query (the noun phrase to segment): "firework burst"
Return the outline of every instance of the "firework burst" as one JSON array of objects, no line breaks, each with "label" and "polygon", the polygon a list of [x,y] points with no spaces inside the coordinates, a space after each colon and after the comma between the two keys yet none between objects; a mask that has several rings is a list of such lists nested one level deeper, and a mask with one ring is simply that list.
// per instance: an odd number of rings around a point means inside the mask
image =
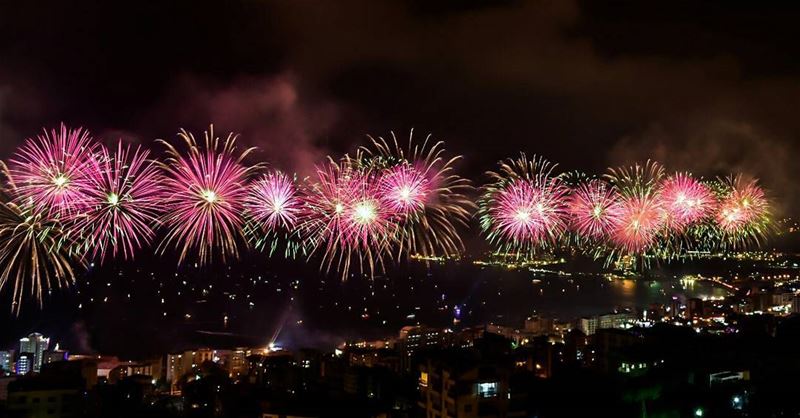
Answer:
[{"label": "firework burst", "polygon": [[87,176],[85,196],[81,206],[83,210],[74,214],[69,217],[70,230],[74,231],[73,235],[82,237],[82,247],[89,252],[93,258],[99,256],[102,261],[110,248],[113,256],[121,254],[125,258],[133,258],[135,251],[151,243],[154,237],[163,202],[162,175],[155,162],[147,159],[150,152],[123,146],[120,140],[114,153],[103,147],[93,167]]},{"label": "firework burst", "polygon": [[173,246],[180,251],[179,263],[183,262],[190,252],[196,252],[200,264],[206,264],[216,252],[224,261],[231,257],[238,257],[239,242],[245,241],[243,229],[245,224],[243,213],[247,194],[247,180],[257,167],[243,165],[243,160],[251,149],[238,153],[235,146],[236,136],[230,133],[224,141],[214,135],[213,126],[205,134],[204,146],[199,145],[192,134],[184,130],[178,134],[188,148],[188,152],[184,154],[167,142],[161,141],[167,148],[168,157],[163,167],[166,174],[165,188],[168,192],[164,222],[168,230],[160,246],[162,252],[169,246]]},{"label": "firework burst", "polygon": [[248,217],[247,235],[257,248],[269,247],[271,254],[281,243],[279,238],[283,238],[286,244],[286,256],[293,255],[297,250],[302,248],[295,239],[296,226],[301,222],[305,207],[304,198],[295,183],[294,179],[279,171],[274,171],[263,175],[249,186],[249,192],[245,205]]},{"label": "firework burst", "polygon": [[533,157],[530,161],[523,155],[517,160],[501,163],[500,172],[488,172],[493,181],[485,187],[479,205],[479,211],[482,227],[491,242],[508,252],[527,253],[539,248],[552,246],[560,239],[567,227],[569,219],[567,204],[568,189],[559,178],[553,175],[555,165],[542,158]]},{"label": "firework burst", "polygon": [[639,197],[655,195],[657,193],[665,172],[663,166],[654,161],[648,160],[644,165],[636,164],[631,166],[615,168],[611,168],[606,176],[609,181],[623,197]]},{"label": "firework burst", "polygon": [[459,156],[448,157],[442,141],[433,142],[428,134],[421,143],[414,141],[412,129],[409,134],[407,146],[402,146],[392,131],[390,140],[370,137],[371,147],[361,148],[369,164],[387,171],[381,176],[380,192],[389,209],[404,216],[399,240],[398,253],[409,252],[427,256],[447,256],[456,255],[463,251],[463,245],[457,228],[466,226],[474,205],[466,195],[472,188],[469,182],[455,173],[454,166],[463,157]]},{"label": "firework burst", "polygon": [[649,195],[627,197],[623,199],[620,215],[620,221],[612,235],[612,242],[627,255],[642,254],[654,244],[659,233],[665,225],[665,213],[663,204],[657,196]]},{"label": "firework burst", "polygon": [[388,207],[395,212],[403,216],[409,216],[418,213],[424,209],[427,196],[430,195],[429,182],[423,173],[408,164],[402,164],[387,169],[380,177],[378,187],[383,199]]},{"label": "firework burst", "polygon": [[615,249],[612,253],[622,256],[630,255],[643,256],[645,252],[652,249],[660,233],[666,225],[666,209],[660,193],[660,187],[665,174],[662,166],[656,162],[648,160],[644,165],[637,164],[633,166],[610,169],[607,178],[622,198],[622,208],[620,214],[620,221],[611,237],[611,242]]},{"label": "firework burst", "polygon": [[665,180],[661,186],[660,194],[666,213],[668,226],[675,232],[681,233],[689,226],[698,222],[712,214],[715,209],[716,200],[709,187],[685,173],[678,173]]},{"label": "firework burst", "polygon": [[302,211],[303,202],[293,180],[284,173],[276,171],[266,174],[251,184],[248,198],[245,205],[250,214],[265,230],[274,231],[280,229],[293,229],[297,223]]},{"label": "firework burst", "polygon": [[760,242],[768,232],[770,221],[769,203],[765,193],[756,180],[745,181],[742,177],[738,176],[728,179],[725,183],[727,190],[719,205],[716,215],[716,221],[726,240],[735,247],[748,241]]},{"label": "firework burst", "polygon": [[385,258],[391,255],[389,249],[396,240],[398,225],[396,215],[385,203],[381,196],[377,174],[373,170],[361,168],[358,160],[347,157],[338,162],[331,160],[323,166],[317,168],[316,179],[306,201],[308,215],[299,226],[302,236],[313,248],[312,252],[321,252],[325,268],[329,271],[334,267],[346,277],[350,269],[352,261],[355,260],[361,272],[373,274],[376,268],[382,268]]},{"label": "firework burst", "polygon": [[32,204],[38,210],[47,210],[55,217],[66,215],[78,210],[86,197],[86,182],[98,147],[89,133],[81,128],[69,130],[63,123],[58,130],[52,129],[49,133],[45,130],[35,138],[29,138],[11,159],[9,170],[15,184],[14,192],[23,207]]},{"label": "firework burst", "polygon": [[571,216],[572,228],[577,234],[579,238],[586,238],[594,240],[598,240],[609,236],[615,231],[622,221],[623,207],[619,194],[605,182],[597,179],[593,179],[578,185],[572,192],[569,199],[568,209]]},{"label": "firework burst", "polygon": [[6,192],[13,191],[13,182],[9,181],[9,190],[4,190],[0,199],[0,264],[2,268],[0,272],[0,290],[12,287],[12,312],[18,315],[26,297],[33,297],[42,306],[44,295],[52,290],[73,284],[75,277],[72,265],[75,260],[63,233],[60,222],[48,216],[47,211],[32,204],[21,204],[10,199]]}]

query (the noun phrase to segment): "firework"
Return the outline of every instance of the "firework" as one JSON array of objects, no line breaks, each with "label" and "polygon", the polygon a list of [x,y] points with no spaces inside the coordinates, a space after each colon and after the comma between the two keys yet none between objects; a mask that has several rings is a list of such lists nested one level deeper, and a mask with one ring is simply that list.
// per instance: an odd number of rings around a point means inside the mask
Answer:
[{"label": "firework", "polygon": [[92,165],[97,146],[90,134],[81,128],[69,130],[63,123],[58,130],[52,129],[49,133],[45,130],[35,138],[29,138],[12,158],[9,172],[15,183],[14,193],[24,207],[32,203],[36,211],[46,210],[56,217],[72,213],[80,208],[81,202],[85,202],[87,177]]},{"label": "firework", "polygon": [[409,252],[427,256],[450,256],[459,254],[463,249],[463,244],[457,230],[461,226],[466,226],[474,205],[466,195],[471,189],[470,182],[455,173],[454,166],[462,156],[448,157],[442,141],[432,142],[430,134],[420,143],[414,142],[412,129],[409,134],[407,146],[401,146],[395,134],[391,132],[391,140],[370,137],[371,147],[362,148],[368,163],[386,170],[380,180],[380,193],[389,210],[399,213],[404,219],[399,232],[397,253]]},{"label": "firework", "polygon": [[162,175],[154,161],[148,159],[149,152],[138,148],[132,151],[130,146],[124,147],[120,140],[114,153],[103,147],[87,177],[85,195],[81,205],[85,209],[69,217],[70,229],[82,237],[84,249],[90,251],[92,258],[99,256],[101,260],[105,259],[108,249],[114,257],[120,254],[125,258],[133,258],[136,250],[152,242],[163,202]]},{"label": "firework", "polygon": [[699,221],[710,215],[715,209],[716,200],[708,186],[693,178],[689,174],[679,173],[666,179],[661,186],[660,194],[666,213],[668,226],[675,232],[682,232],[686,227]]},{"label": "firework", "polygon": [[770,214],[769,203],[763,190],[758,184],[756,180],[745,181],[740,177],[732,177],[726,182],[727,192],[720,202],[716,215],[717,224],[725,236],[734,246],[748,240],[759,241],[767,234],[770,221]]},{"label": "firework", "polygon": [[658,189],[664,176],[664,168],[659,163],[649,160],[644,165],[636,164],[634,166],[615,168],[610,169],[606,177],[616,189],[622,197],[642,197],[651,196],[658,193]]},{"label": "firework", "polygon": [[623,199],[620,215],[620,221],[612,235],[612,241],[623,253],[632,254],[641,254],[650,248],[654,243],[658,234],[665,225],[665,213],[663,204],[657,196],[650,195],[628,197]]},{"label": "firework", "polygon": [[265,230],[290,229],[294,228],[301,213],[303,203],[292,179],[283,173],[276,171],[262,176],[250,186],[250,192],[245,205],[251,215]]},{"label": "firework", "polygon": [[529,252],[536,248],[552,246],[558,241],[567,228],[568,222],[567,198],[569,190],[558,177],[552,176],[555,165],[542,158],[527,159],[523,154],[518,160],[502,163],[500,171],[488,173],[494,181],[485,187],[479,205],[481,224],[490,241],[508,251]]},{"label": "firework", "polygon": [[307,197],[306,203],[308,215],[299,227],[306,241],[313,246],[312,252],[322,252],[323,265],[329,270],[335,265],[345,278],[352,263],[355,259],[361,271],[373,274],[376,268],[383,266],[385,257],[390,256],[390,246],[396,240],[398,225],[395,214],[381,197],[378,175],[374,170],[360,168],[358,160],[347,157],[338,162],[332,160],[317,169],[316,181]]},{"label": "firework", "polygon": [[579,237],[583,237],[595,240],[601,239],[609,236],[615,231],[622,221],[623,208],[619,194],[605,182],[597,179],[593,179],[578,185],[570,195],[568,208],[572,221],[572,227]]},{"label": "firework", "polygon": [[180,251],[179,263],[183,262],[190,252],[196,252],[200,264],[206,264],[217,253],[224,261],[231,257],[237,257],[239,243],[244,237],[243,229],[245,222],[243,214],[247,193],[247,181],[255,168],[243,165],[243,160],[251,149],[238,153],[235,146],[236,136],[230,133],[224,141],[215,136],[212,127],[205,134],[205,146],[199,145],[192,134],[184,130],[178,134],[188,148],[188,152],[183,154],[171,144],[161,141],[167,148],[168,158],[163,166],[166,175],[165,188],[169,193],[166,201],[164,222],[168,230],[160,246],[163,252],[170,244]]},{"label": "firework", "polygon": [[249,187],[249,192],[245,205],[248,217],[247,235],[257,248],[269,247],[271,254],[281,243],[278,238],[282,238],[286,245],[286,255],[290,256],[303,247],[296,240],[295,228],[299,224],[304,213],[304,198],[296,186],[294,180],[282,172],[274,171],[263,175]]},{"label": "firework", "polygon": [[74,282],[74,273],[72,267],[73,256],[70,252],[59,222],[49,216],[47,211],[32,204],[21,204],[8,199],[4,192],[0,200],[0,264],[2,268],[0,275],[0,291],[7,287],[12,287],[12,313],[19,314],[25,297],[34,297],[41,308],[44,294],[54,289],[69,285]]},{"label": "firework", "polygon": [[424,209],[427,197],[432,192],[429,188],[429,182],[423,173],[408,164],[403,163],[394,167],[388,168],[385,173],[380,176],[379,185],[379,190],[384,201],[391,210],[403,216],[407,216],[417,214]]}]

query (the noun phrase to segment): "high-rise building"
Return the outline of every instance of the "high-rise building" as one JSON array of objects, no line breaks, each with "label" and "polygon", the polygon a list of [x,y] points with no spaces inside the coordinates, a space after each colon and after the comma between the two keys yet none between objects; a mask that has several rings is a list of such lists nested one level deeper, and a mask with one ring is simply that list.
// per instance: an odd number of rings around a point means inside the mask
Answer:
[{"label": "high-rise building", "polygon": [[13,351],[0,351],[0,372],[4,371],[9,374],[12,370],[13,358]]},{"label": "high-rise building", "polygon": [[20,339],[20,353],[28,353],[32,354],[32,366],[31,370],[38,372],[40,371],[43,358],[44,351],[48,349],[49,343],[49,339],[38,333],[33,333]]},{"label": "high-rise building", "polygon": [[20,375],[25,375],[32,371],[34,360],[34,355],[31,353],[21,352],[18,357],[16,363],[16,373]]}]

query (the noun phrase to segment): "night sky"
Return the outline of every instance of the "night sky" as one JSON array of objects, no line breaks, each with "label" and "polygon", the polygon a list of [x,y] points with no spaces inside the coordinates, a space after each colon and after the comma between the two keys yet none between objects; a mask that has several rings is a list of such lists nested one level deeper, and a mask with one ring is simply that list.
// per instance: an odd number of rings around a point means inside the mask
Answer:
[{"label": "night sky", "polygon": [[242,142],[262,148],[256,156],[284,168],[306,172],[327,153],[353,150],[368,134],[385,135],[392,130],[404,137],[413,126],[418,134],[431,133],[466,158],[462,171],[476,181],[499,160],[524,152],[543,155],[567,168],[599,173],[610,165],[655,158],[675,169],[687,169],[708,177],[740,170],[758,178],[795,212],[798,170],[792,162],[800,146],[800,78],[799,9],[725,1],[708,2],[438,1],[243,1],[208,2],[196,1],[150,1],[6,2],[0,14],[0,153],[5,158],[21,140],[59,122],[85,126],[107,141],[118,138],[150,144],[156,138],[173,138],[180,127],[199,130],[213,122],[219,129],[242,133]]},{"label": "night sky", "polygon": [[364,142],[367,134],[407,136],[411,127],[419,137],[429,133],[446,142],[449,150],[465,156],[459,170],[478,184],[498,160],[524,153],[543,155],[565,169],[601,173],[609,166],[656,158],[671,168],[710,177],[738,171],[761,179],[781,212],[790,216],[800,210],[796,156],[800,150],[800,5],[791,8],[731,1],[607,2],[479,0],[351,1],[138,1],[9,1],[0,6],[0,158],[6,159],[25,138],[60,122],[88,128],[107,143],[121,138],[160,150],[154,138],[174,139],[179,128],[200,131],[213,122],[217,131],[238,131],[243,144],[259,146],[253,160],[266,160],[283,169],[306,173],[327,154],[351,151]]}]

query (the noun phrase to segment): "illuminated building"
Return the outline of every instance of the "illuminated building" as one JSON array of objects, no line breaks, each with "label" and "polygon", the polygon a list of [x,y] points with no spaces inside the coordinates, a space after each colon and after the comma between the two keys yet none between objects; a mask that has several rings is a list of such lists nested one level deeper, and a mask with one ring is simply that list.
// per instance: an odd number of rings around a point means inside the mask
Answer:
[{"label": "illuminated building", "polygon": [[599,320],[595,317],[581,317],[579,323],[579,328],[584,334],[588,336],[593,335],[596,331],[598,327]]},{"label": "illuminated building", "polygon": [[13,351],[0,351],[0,370],[7,372],[7,373],[12,371],[13,357]]},{"label": "illuminated building", "polygon": [[49,344],[49,338],[47,338],[38,333],[33,333],[20,339],[20,353],[31,353],[33,356],[32,366],[31,370],[35,372],[39,372],[42,364],[43,354],[48,348]]},{"label": "illuminated building", "polygon": [[625,329],[630,328],[637,318],[633,312],[629,311],[623,311],[619,312],[614,312],[598,316],[581,318],[579,322],[579,329],[587,336],[594,335],[599,329]]},{"label": "illuminated building", "polygon": [[429,355],[418,367],[418,390],[420,395],[418,404],[428,418],[439,417],[467,418],[508,416],[510,399],[509,383],[513,365],[509,358],[504,354],[511,342],[499,336],[489,335],[477,342],[475,349],[451,349]]},{"label": "illuminated building", "polygon": [[185,372],[183,366],[183,358],[185,353],[174,353],[176,354],[169,353],[166,358],[166,379],[169,384],[170,382],[170,394],[180,393],[177,390],[176,383]]},{"label": "illuminated building", "polygon": [[524,326],[525,331],[529,332],[535,335],[546,334],[553,332],[554,328],[554,322],[552,318],[546,318],[535,315],[526,319]]},{"label": "illuminated building", "polygon": [[69,356],[68,352],[64,350],[54,349],[56,350],[49,350],[44,352],[43,355],[42,364],[46,364],[58,361],[66,361]]},{"label": "illuminated building", "polygon": [[18,356],[16,363],[16,374],[23,375],[27,374],[32,371],[33,366],[34,362],[34,354],[26,352],[21,352]]},{"label": "illuminated building", "polygon": [[421,326],[406,326],[401,329],[397,344],[398,350],[401,354],[401,362],[404,369],[410,368],[410,359],[415,352],[427,348],[442,347],[448,344],[451,333],[448,333],[443,330]]}]

